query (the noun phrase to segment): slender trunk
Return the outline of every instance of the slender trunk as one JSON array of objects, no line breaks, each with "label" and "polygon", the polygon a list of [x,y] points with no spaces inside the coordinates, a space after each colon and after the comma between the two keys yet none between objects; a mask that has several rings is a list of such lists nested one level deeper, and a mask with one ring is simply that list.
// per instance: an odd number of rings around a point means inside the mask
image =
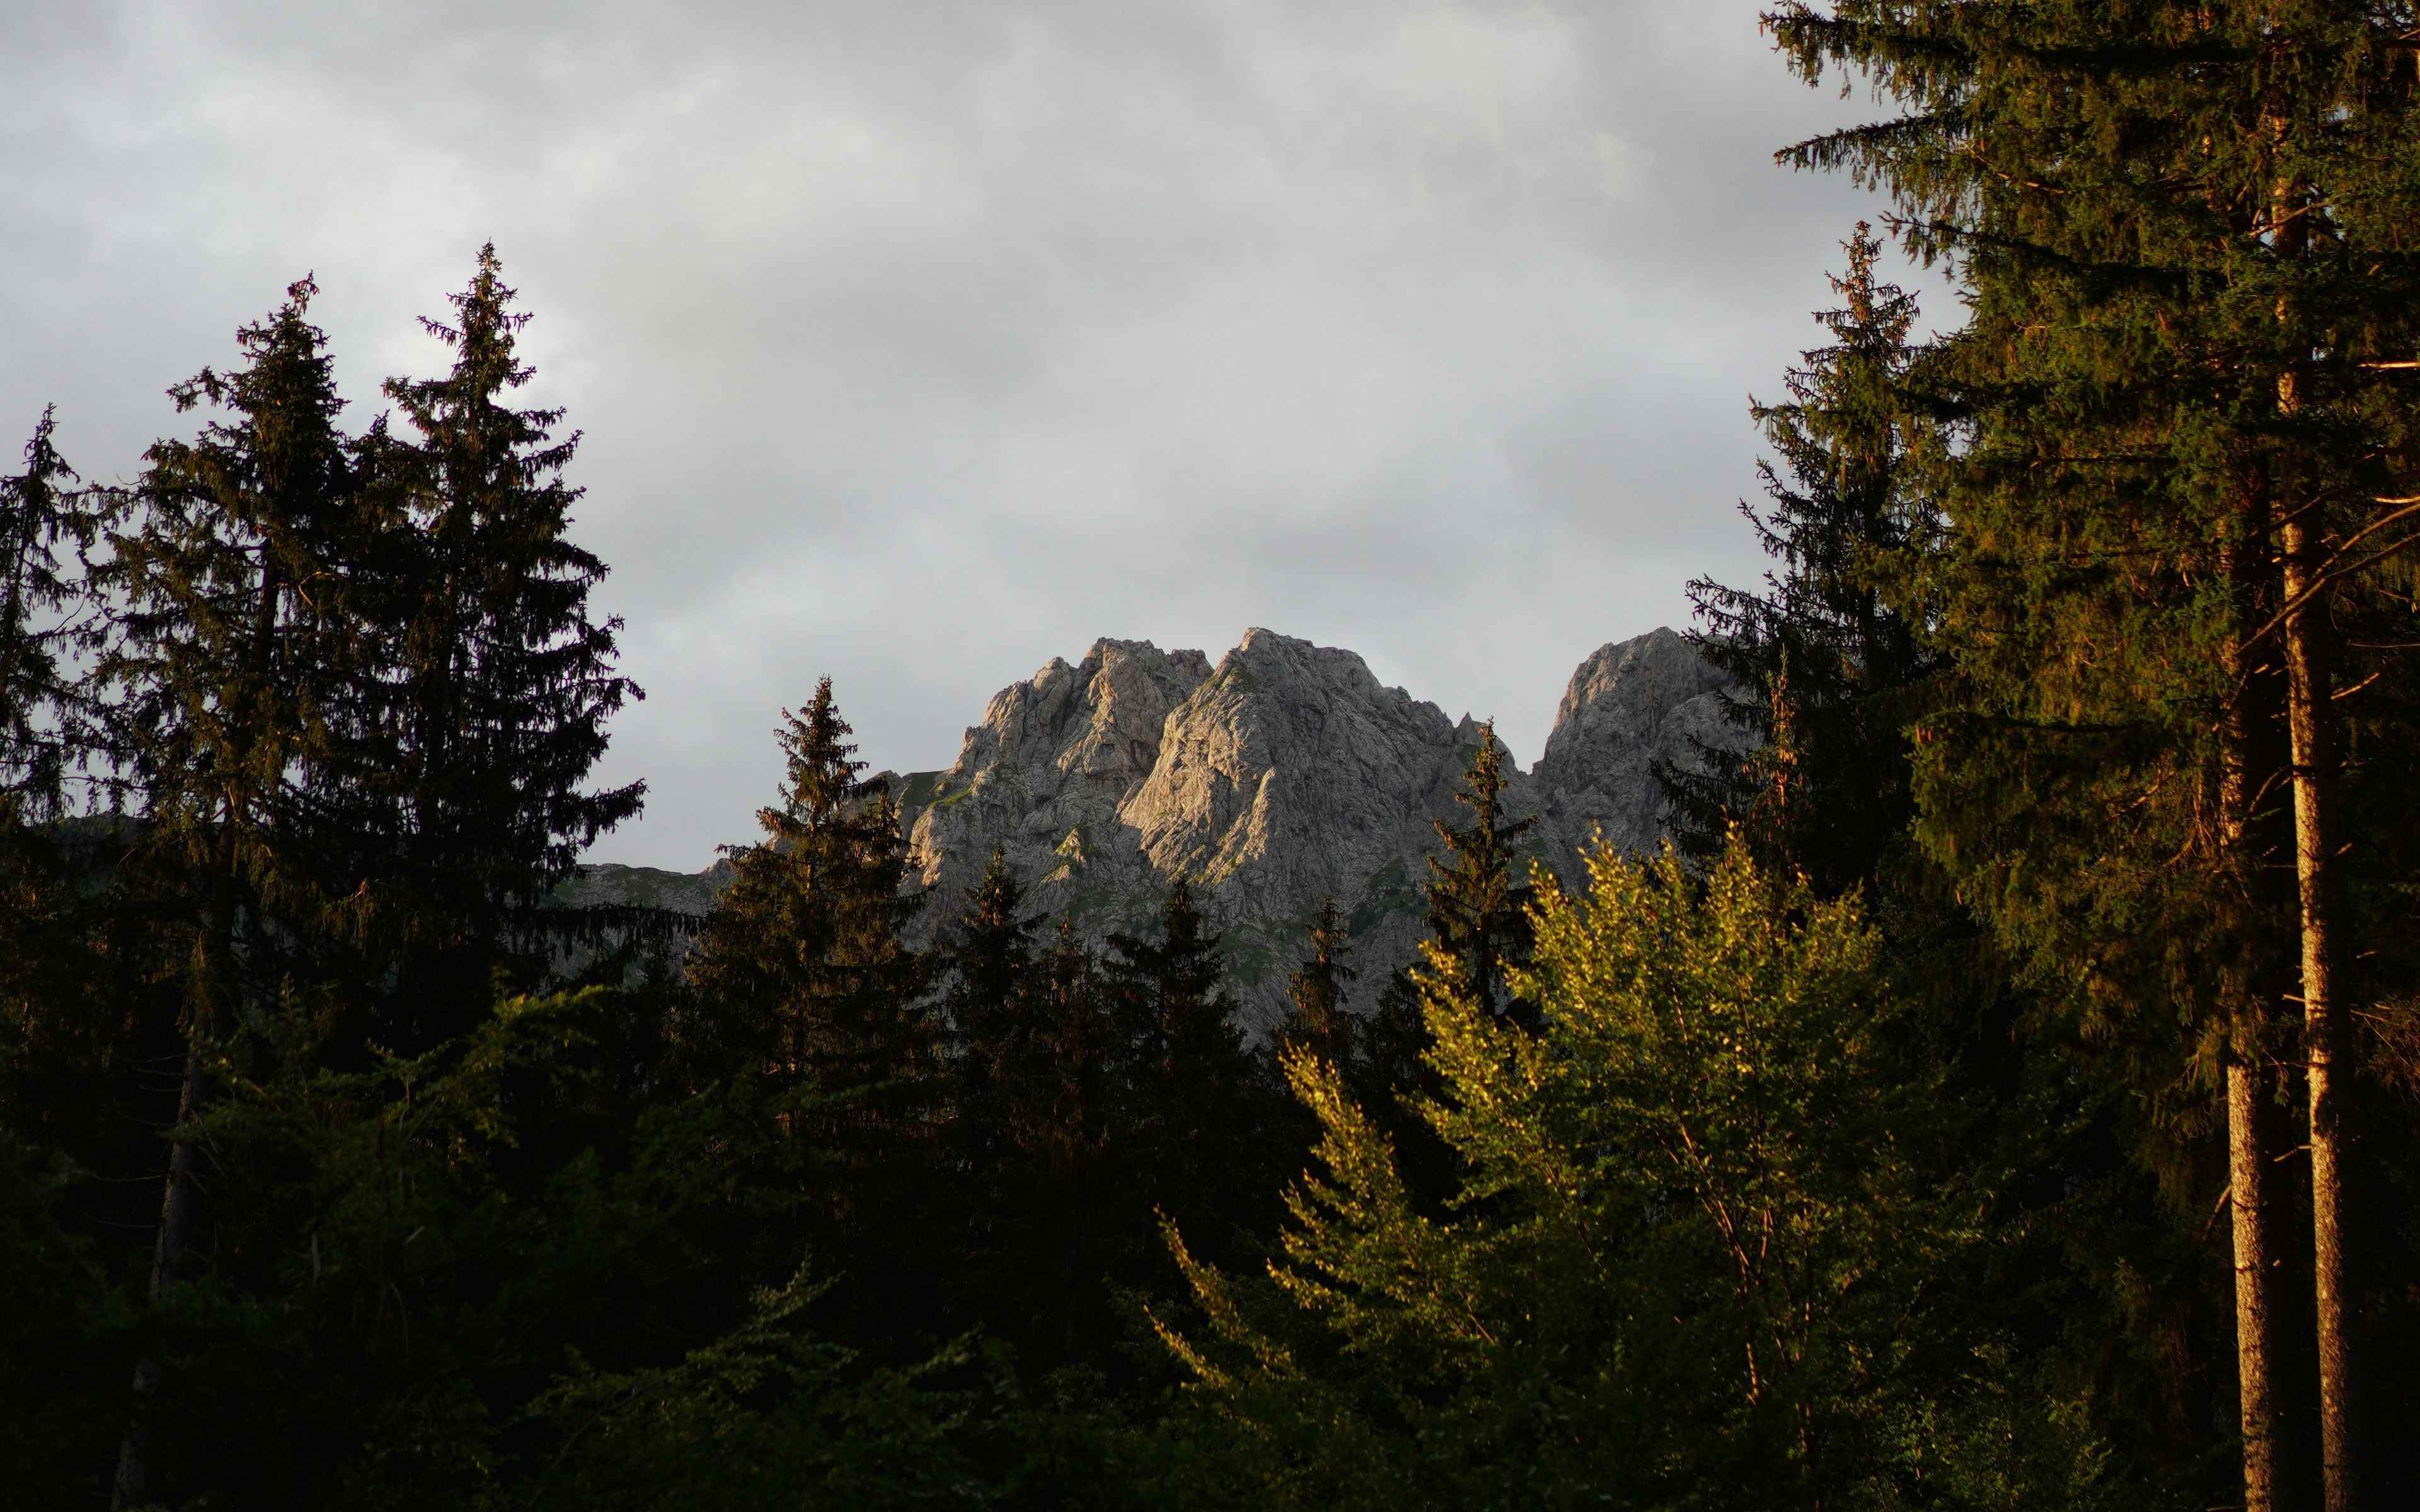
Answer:
[{"label": "slender trunk", "polygon": [[2273,1360],[2272,1279],[2276,1263],[2267,1197],[2272,1155],[2266,1132],[2266,1076],[2260,1067],[2239,1056],[2226,1069],[2240,1414],[2245,1512],[2271,1512],[2277,1506],[2279,1432]]},{"label": "slender trunk", "polygon": [[[2284,638],[2293,780],[2313,1217],[2314,1272],[2324,1502],[2327,1512],[2354,1512],[2360,1504],[2351,1406],[2354,1368],[2350,1292],[2345,1242],[2349,1071],[2343,1006],[2338,994],[2335,907],[2338,793],[2326,594],[2313,592],[2319,565],[2316,533],[2300,518],[2289,518],[2281,532],[2288,601],[2311,595],[2286,622]],[[2281,384],[2281,393],[2290,401],[2290,384]]]},{"label": "slender trunk", "polygon": [[[2315,1328],[2319,1367],[2323,1504],[2327,1512],[2357,1512],[2361,1503],[2350,1400],[2354,1372],[2345,1238],[2346,1034],[2336,980],[2335,858],[2340,841],[2331,640],[2332,593],[2324,582],[2323,498],[2290,491],[2277,531],[2286,616],[2281,628],[2287,676],[2287,719],[2292,776],[2313,1214]],[[2280,171],[2270,194],[2273,252],[2290,269],[2308,246],[2307,187]],[[2290,286],[2277,301],[2276,315],[2292,354],[2276,379],[2277,413],[2289,426],[2304,407],[2299,377],[2310,346]],[[2286,113],[2273,102],[2265,115],[2282,163],[2288,128]]]},{"label": "slender trunk", "polygon": [[[2250,961],[2234,975],[2226,1007],[2232,1020],[2225,1088],[2228,1147],[2239,1409],[2245,1512],[2272,1512],[2278,1505],[2280,1445],[2273,1290],[2279,1251],[2268,1199],[2274,1142],[2270,1107],[2274,1082],[2265,1045],[2271,975],[2264,967],[2266,933],[2249,925],[2259,912],[2264,847],[2254,828],[2254,807],[2275,774],[2277,753],[2271,732],[2274,710],[2274,677],[2247,663],[2240,648],[2229,648],[2234,693],[2225,735],[2219,792],[2219,867],[2241,911],[2237,928]],[[2248,488],[2240,533],[2225,553],[2240,638],[2259,623],[2267,541],[2271,533],[2270,482],[2263,470]]]}]

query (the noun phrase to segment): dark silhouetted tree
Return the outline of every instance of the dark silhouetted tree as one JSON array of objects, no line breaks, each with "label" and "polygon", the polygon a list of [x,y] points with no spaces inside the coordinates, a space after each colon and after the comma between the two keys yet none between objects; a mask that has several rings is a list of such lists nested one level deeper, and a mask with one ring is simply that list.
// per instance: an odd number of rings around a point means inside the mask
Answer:
[{"label": "dark silhouetted tree", "polygon": [[[276,986],[281,962],[330,931],[336,910],[327,863],[334,840],[309,796],[318,776],[349,763],[325,712],[375,658],[354,602],[355,572],[377,529],[359,497],[323,335],[304,318],[316,286],[305,278],[274,315],[238,332],[243,365],[225,376],[209,369],[170,391],[180,409],[207,404],[225,412],[193,441],[161,440],[149,450],[131,528],[116,532],[99,586],[122,606],[97,674],[113,697],[114,757],[141,792],[147,845],[163,866],[190,876],[196,907],[185,1007],[188,1044],[177,1122],[187,1127],[208,1098],[221,1041]],[[195,1212],[198,1152],[182,1135],[174,1140],[151,1278],[156,1300],[185,1279]],[[120,1463],[117,1502],[136,1505],[147,1493],[142,1406]],[[147,1361],[135,1381],[139,1399],[157,1386],[158,1364]]]},{"label": "dark silhouetted tree", "polygon": [[24,452],[24,470],[0,480],[0,822],[41,823],[64,810],[66,776],[86,751],[81,704],[70,657],[90,646],[97,625],[83,580],[65,559],[93,547],[101,523],[85,492],[67,486],[80,480],[53,445],[54,411],[46,408]]},{"label": "dark silhouetted tree", "polygon": [[1776,458],[1759,463],[1768,505],[1741,504],[1774,565],[1760,589],[1730,588],[1703,578],[1689,585],[1698,614],[1690,643],[1739,686],[1730,710],[1749,739],[1746,752],[1707,747],[1699,771],[1659,770],[1682,814],[1679,842],[1699,856],[1719,853],[1731,822],[1752,820],[1749,836],[1826,892],[1838,892],[1874,874],[1888,855],[1906,847],[1912,809],[1904,725],[1912,716],[1911,695],[1936,664],[1914,619],[1885,599],[1880,577],[1912,543],[1935,527],[1908,454],[1924,422],[1911,416],[1909,330],[1916,313],[1914,297],[1875,275],[1881,245],[1862,223],[1847,244],[1848,272],[1832,280],[1842,305],[1816,317],[1834,339],[1786,377],[1787,402],[1750,408]]},{"label": "dark silhouetted tree", "polygon": [[[535,377],[517,346],[530,315],[517,308],[491,243],[482,248],[471,285],[451,298],[452,318],[421,322],[454,356],[442,378],[389,380],[385,387],[411,432],[371,448],[381,486],[400,499],[411,526],[385,562],[394,660],[392,817],[397,927],[409,949],[396,1011],[411,1018],[439,1001],[478,1001],[507,934],[545,921],[532,909],[597,837],[641,810],[644,782],[594,790],[586,785],[608,743],[606,720],[643,690],[614,670],[618,619],[595,617],[589,598],[609,569],[570,537],[570,511],[583,492],[565,480],[581,434],[561,435],[562,410],[513,407],[508,399]],[[390,1027],[422,1043],[461,1026],[432,1023]]]},{"label": "dark silhouetted tree", "polygon": [[1456,801],[1470,810],[1469,824],[1456,826],[1440,820],[1434,824],[1446,854],[1429,858],[1428,924],[1435,948],[1461,962],[1479,1003],[1490,1013],[1512,1011],[1504,980],[1505,968],[1524,964],[1530,932],[1526,911],[1532,889],[1515,875],[1514,844],[1535,825],[1535,816],[1509,819],[1503,813],[1504,753],[1489,723],[1481,725],[1479,744]]},{"label": "dark silhouetted tree", "polygon": [[1351,1068],[1357,1060],[1353,1019],[1345,1006],[1345,987],[1357,973],[1348,964],[1349,944],[1344,922],[1331,899],[1324,899],[1308,934],[1309,954],[1291,975],[1288,984],[1292,1011],[1277,1036],[1281,1044],[1306,1047],[1341,1070]]}]

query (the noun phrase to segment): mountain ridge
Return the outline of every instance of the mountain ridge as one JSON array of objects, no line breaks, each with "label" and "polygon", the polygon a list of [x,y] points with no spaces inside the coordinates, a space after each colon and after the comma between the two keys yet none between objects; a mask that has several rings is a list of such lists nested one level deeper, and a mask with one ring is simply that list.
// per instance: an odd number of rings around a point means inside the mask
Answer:
[{"label": "mountain ridge", "polygon": [[[1485,727],[1378,681],[1358,654],[1253,627],[1214,665],[1204,652],[1103,637],[1074,664],[1058,657],[994,695],[947,769],[886,776],[900,796],[913,879],[928,897],[910,927],[911,944],[934,944],[998,845],[1039,916],[1068,918],[1095,946],[1114,933],[1149,933],[1172,880],[1185,875],[1223,946],[1246,1026],[1263,1032],[1284,1012],[1284,984],[1313,913],[1330,897],[1347,917],[1365,999],[1390,969],[1411,959],[1423,930],[1426,857],[1441,848],[1432,821],[1460,822],[1454,797]],[[1736,738],[1722,713],[1723,679],[1673,631],[1662,628],[1598,648],[1575,670],[1541,761],[1524,772],[1505,754],[1507,815],[1537,817],[1521,854],[1567,878],[1593,834],[1628,852],[1652,848],[1669,817],[1653,764],[1697,761],[1699,748]],[[566,903],[646,902],[690,913],[709,907],[727,861],[698,873],[587,865],[564,887]]]}]

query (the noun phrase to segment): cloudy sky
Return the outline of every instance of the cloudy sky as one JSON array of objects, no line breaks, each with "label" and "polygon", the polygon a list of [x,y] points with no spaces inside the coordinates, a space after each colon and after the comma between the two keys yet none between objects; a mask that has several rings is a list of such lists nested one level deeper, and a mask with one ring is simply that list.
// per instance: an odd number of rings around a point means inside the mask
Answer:
[{"label": "cloudy sky", "polygon": [[181,429],[163,388],[232,351],[231,333],[308,270],[358,425],[385,375],[442,369],[442,352],[416,331],[492,238],[528,308],[536,394],[585,431],[578,534],[613,565],[602,606],[627,618],[626,664],[651,695],[618,721],[609,775],[650,779],[647,816],[597,846],[597,857],[694,868],[746,833],[779,773],[769,727],[827,671],[876,765],[942,766],[993,690],[1107,634],[1221,653],[1255,624],[1361,651],[1382,680],[1497,723],[1523,762],[1535,760],[1572,667],[1598,644],[1685,618],[1684,581],[1759,570],[1733,501],[1754,485],[1747,394],[1776,393],[1865,195],[1774,166],[1773,149],[1872,109],[1792,80],[1757,33],[1758,0],[1577,0],[1571,4],[1100,0],[348,3],[75,3],[0,7],[0,430],[22,434],[55,400],[64,449],[87,477],[128,476],[149,438]]}]

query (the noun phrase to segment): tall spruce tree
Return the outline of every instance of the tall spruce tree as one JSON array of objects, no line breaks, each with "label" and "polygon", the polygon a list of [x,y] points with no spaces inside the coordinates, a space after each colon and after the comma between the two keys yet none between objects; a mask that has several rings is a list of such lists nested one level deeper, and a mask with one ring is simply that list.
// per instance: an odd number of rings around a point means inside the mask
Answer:
[{"label": "tall spruce tree", "polygon": [[71,917],[87,887],[80,886],[46,826],[70,810],[68,778],[89,759],[90,730],[74,655],[90,647],[97,625],[86,585],[63,558],[93,546],[101,521],[73,472],[53,445],[54,412],[46,408],[24,451],[24,471],[0,479],[0,1102],[14,1105],[42,1079],[32,1051],[70,1012],[87,1010],[93,964],[80,948],[83,930]]},{"label": "tall spruce tree", "polygon": [[[150,1282],[156,1303],[185,1280],[196,1211],[199,1153],[185,1131],[209,1096],[220,1042],[271,991],[290,948],[324,933],[334,900],[324,863],[329,839],[306,795],[309,773],[346,762],[323,712],[371,656],[354,603],[354,572],[374,532],[355,485],[324,337],[305,317],[316,285],[302,279],[274,315],[238,332],[243,365],[225,376],[209,369],[169,391],[181,410],[206,404],[226,412],[192,441],[162,440],[150,448],[128,528],[115,531],[98,586],[122,606],[97,675],[113,698],[115,757],[140,790],[147,844],[165,867],[187,877],[196,901],[185,1003],[187,1048]],[[121,1457],[115,1501],[131,1507],[149,1495],[143,1415],[161,1366],[149,1359],[136,1375],[136,1418]]]},{"label": "tall spruce tree", "polygon": [[[2306,1067],[2321,1484],[2332,1510],[2364,1504],[2354,1391],[2362,1270],[2350,1257],[2346,980],[2343,892],[2368,865],[2343,827],[2345,726],[2391,641],[2345,656],[2340,622],[2410,555],[2415,260],[2420,189],[2402,169],[2415,104],[2404,7],[2284,3],[2055,8],[1848,0],[1826,10],[1792,4],[1767,20],[1807,79],[1837,64],[1874,78],[1906,111],[1900,119],[1808,142],[1784,155],[1804,166],[1846,166],[1894,194],[1910,251],[1949,260],[1974,313],[1939,370],[1962,417],[1939,472],[1948,539],[1913,595],[1955,667],[1947,708],[1925,723],[1916,781],[1928,842],[2045,965],[2063,954],[2119,999],[2164,978],[2165,1011],[2123,1014],[2137,1026],[2175,1019],[2226,1073],[2236,1200],[2239,1390],[2246,1503],[2263,1507],[2294,1498],[2279,1452],[2280,1374],[2261,1341],[2270,1206],[2244,1174],[2270,1164],[2256,1115],[2280,1093],[2279,1062]],[[2300,1044],[2280,1046],[2288,995],[2302,998]]]},{"label": "tall spruce tree", "polygon": [[1103,968],[1141,1079],[1171,1088],[1233,1072],[1242,1064],[1241,1035],[1231,1021],[1232,1006],[1224,997],[1218,950],[1220,936],[1209,931],[1185,877],[1172,882],[1162,907],[1157,939],[1111,933]]},{"label": "tall spruce tree", "polygon": [[927,1004],[929,961],[904,941],[903,929],[923,898],[905,889],[905,848],[895,802],[882,779],[866,779],[826,677],[803,713],[785,713],[779,737],[787,765],[778,805],[760,810],[761,842],[727,850],[735,873],[703,924],[690,965],[689,1047],[693,1061],[756,1089],[787,1142],[820,1171],[802,1238],[814,1251],[849,1257],[835,1284],[868,1340],[891,1349],[932,1332],[942,1256],[931,1242],[931,1215],[918,1207],[937,1186],[947,1094],[939,1032]]},{"label": "tall spruce tree", "polygon": [[[421,321],[455,359],[442,378],[388,380],[384,388],[411,432],[376,450],[384,484],[401,497],[412,528],[388,563],[397,668],[391,723],[398,758],[392,783],[398,914],[409,962],[402,1011],[418,1016],[434,1001],[478,1001],[510,930],[543,922],[531,906],[571,870],[583,847],[642,809],[644,782],[594,790],[585,785],[608,745],[607,719],[644,690],[614,670],[618,618],[595,618],[589,597],[609,569],[570,537],[570,512],[584,491],[565,480],[582,436],[561,434],[563,410],[512,407],[508,397],[535,375],[517,347],[526,322],[490,242],[447,320]],[[422,1042],[461,1026],[434,1023],[393,1027]]]},{"label": "tall spruce tree", "polygon": [[96,645],[103,616],[78,566],[101,535],[104,493],[85,488],[53,444],[54,416],[46,408],[25,449],[23,471],[0,479],[0,1130],[80,1165],[118,1168],[132,1143],[145,1166],[155,1153],[139,1129],[140,1101],[130,1097],[127,1064],[142,1053],[132,1041],[129,983],[157,967],[106,886],[105,826],[61,825],[90,795],[72,791],[107,775],[92,768],[96,733],[82,661]]},{"label": "tall spruce tree", "polygon": [[1930,531],[1929,507],[1912,477],[1909,332],[1917,309],[1913,296],[1875,276],[1880,243],[1862,222],[1846,244],[1847,272],[1831,280],[1842,306],[1816,316],[1833,339],[1786,377],[1787,401],[1750,409],[1778,460],[1759,462],[1768,506],[1741,505],[1775,566],[1760,589],[1730,588],[1703,578],[1689,585],[1698,614],[1691,643],[1742,689],[1730,710],[1749,738],[1746,753],[1708,747],[1700,770],[1659,770],[1683,816],[1683,847],[1701,856],[1719,853],[1730,823],[1756,818],[1751,833],[1829,894],[1871,877],[1886,854],[1904,844],[1911,810],[1903,725],[1910,713],[1909,693],[1932,669],[1916,622],[1885,599],[1879,577],[1886,563]]}]

